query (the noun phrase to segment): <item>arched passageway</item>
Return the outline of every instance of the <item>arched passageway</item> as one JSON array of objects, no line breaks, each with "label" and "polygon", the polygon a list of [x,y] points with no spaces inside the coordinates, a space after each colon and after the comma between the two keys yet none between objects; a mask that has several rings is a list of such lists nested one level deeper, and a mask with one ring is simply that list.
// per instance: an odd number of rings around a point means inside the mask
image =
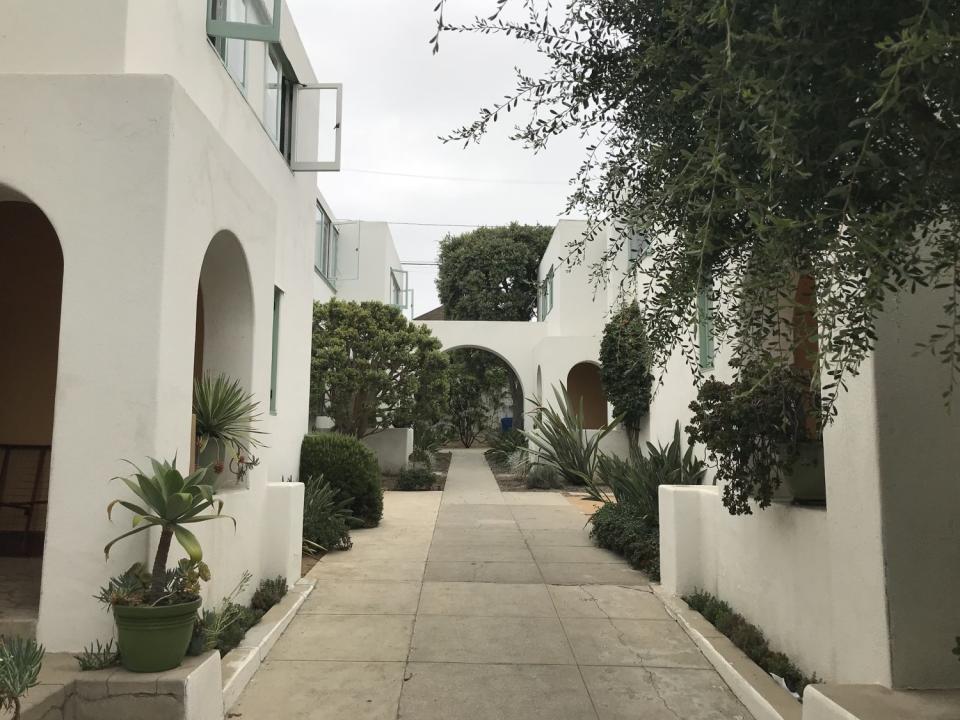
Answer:
[{"label": "arched passageway", "polygon": [[500,429],[522,429],[524,425],[524,388],[519,375],[511,363],[497,353],[485,348],[470,346],[444,348],[451,358],[451,393],[449,413],[452,424],[457,428],[461,441],[468,446],[473,442],[469,438]]},{"label": "arched passageway", "polygon": [[[221,231],[214,236],[209,245],[202,264],[197,293],[197,308],[195,328],[195,352],[193,372],[195,381],[206,375],[216,376],[222,373],[232,380],[238,380],[243,388],[248,391],[252,385],[254,306],[250,273],[245,254],[236,236],[227,231]],[[220,462],[229,463],[230,457],[225,456],[231,449],[208,446],[198,459],[201,464]]]},{"label": "arched passageway", "polygon": [[5,617],[15,633],[19,622],[33,623],[39,606],[42,557],[46,527],[55,412],[64,263],[60,242],[55,229],[39,207],[0,185],[0,307],[0,617]]},{"label": "arched passageway", "polygon": [[567,376],[567,391],[574,408],[578,409],[581,414],[581,419],[585,429],[598,429],[607,424],[607,401],[601,380],[600,369],[596,364],[588,362],[582,362],[572,367]]}]

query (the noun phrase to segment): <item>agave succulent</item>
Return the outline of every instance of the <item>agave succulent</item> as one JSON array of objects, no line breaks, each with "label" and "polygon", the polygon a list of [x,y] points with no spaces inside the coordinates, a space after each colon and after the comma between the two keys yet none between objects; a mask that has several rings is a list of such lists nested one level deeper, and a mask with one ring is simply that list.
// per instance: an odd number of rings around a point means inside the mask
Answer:
[{"label": "agave succulent", "polygon": [[226,446],[231,445],[240,451],[263,445],[256,436],[265,432],[255,426],[261,414],[258,410],[259,404],[252,395],[244,390],[239,381],[224,374],[213,376],[206,374],[194,383],[193,412],[196,418],[196,430],[198,451],[203,451],[210,442],[214,442],[220,449],[221,460]]},{"label": "agave succulent", "polygon": [[150,458],[152,474],[146,473],[130,462],[135,471],[131,477],[113,478],[122,480],[137,497],[139,502],[116,499],[107,506],[107,514],[110,519],[114,506],[119,505],[133,513],[133,529],[120,535],[105,546],[104,551],[108,558],[111,547],[121,540],[147,530],[154,525],[161,528],[160,539],[152,569],[150,594],[155,597],[162,596],[166,583],[166,568],[172,539],[175,537],[193,563],[200,563],[202,559],[202,548],[197,538],[185,525],[219,519],[230,519],[236,525],[235,519],[222,513],[223,501],[214,498],[214,487],[204,481],[207,475],[207,468],[203,467],[184,477],[176,468],[176,459],[171,463]]}]

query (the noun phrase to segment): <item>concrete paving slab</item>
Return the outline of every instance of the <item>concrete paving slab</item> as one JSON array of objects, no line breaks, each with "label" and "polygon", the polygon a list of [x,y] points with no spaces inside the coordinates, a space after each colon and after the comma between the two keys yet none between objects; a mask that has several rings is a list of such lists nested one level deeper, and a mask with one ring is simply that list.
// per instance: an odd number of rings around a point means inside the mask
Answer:
[{"label": "concrete paving slab", "polygon": [[605,563],[538,563],[545,583],[549,584],[564,585],[611,584],[644,587],[649,587],[649,582],[646,576],[625,564]]},{"label": "concrete paving slab", "polygon": [[430,546],[429,540],[412,543],[400,543],[365,540],[364,542],[357,544],[350,550],[333,552],[323,556],[323,563],[356,563],[362,560],[389,561],[425,562]]},{"label": "concrete paving slab", "polygon": [[433,536],[433,544],[438,545],[452,544],[467,545],[492,545],[509,544],[525,546],[526,542],[524,536],[515,525],[493,528],[437,527]]},{"label": "concrete paving slab", "polygon": [[428,561],[423,581],[444,582],[523,583],[543,583],[542,575],[535,562],[438,562]]},{"label": "concrete paving slab", "polygon": [[419,615],[487,616],[492,617],[558,617],[549,592],[543,584],[521,584],[458,582],[425,582],[420,599]]},{"label": "concrete paving slab", "polygon": [[495,527],[499,526],[514,527],[514,519],[510,508],[505,505],[484,504],[470,505],[462,504],[444,505],[438,513],[436,527]]},{"label": "concrete paving slab", "polygon": [[419,615],[417,620],[410,651],[410,662],[484,663],[511,664],[574,664],[574,658],[560,622],[557,618],[505,618]]},{"label": "concrete paving slab", "polygon": [[714,670],[610,667],[582,667],[583,677],[601,720],[678,720],[752,720],[751,716]]},{"label": "concrete paving slab", "polygon": [[430,562],[532,562],[535,561],[529,549],[525,545],[517,544],[502,544],[498,545],[434,543],[430,549],[428,558]]},{"label": "concrete paving slab", "polygon": [[327,563],[322,560],[311,569],[307,576],[320,582],[336,579],[341,580],[376,580],[418,582],[422,580],[425,566],[425,562],[356,559],[350,562]]},{"label": "concrete paving slab", "polygon": [[317,584],[314,590],[301,609],[301,614],[338,614],[361,615],[365,614],[388,615],[414,615],[417,611],[421,586],[420,582],[360,581],[326,580]]},{"label": "concrete paving slab", "polygon": [[627,565],[623,557],[608,550],[596,547],[563,547],[533,546],[531,549],[535,560],[539,563],[611,563]]},{"label": "concrete paving slab", "polygon": [[642,588],[608,585],[562,586],[551,585],[548,589],[560,617],[575,618],[588,618],[666,620],[671,619],[659,598]]},{"label": "concrete paving slab", "polygon": [[595,720],[596,716],[577,668],[572,666],[438,664],[411,662],[408,668],[408,681],[404,684],[399,717],[405,720]]},{"label": "concrete paving slab", "polygon": [[501,492],[502,496],[507,505],[540,506],[556,506],[569,508],[570,504],[565,495],[559,492],[543,491],[539,492],[533,491],[521,491],[517,492]]},{"label": "concrete paving slab", "polygon": [[523,530],[544,529],[583,529],[589,518],[579,512],[573,506],[563,507],[516,505],[509,506],[517,525]]},{"label": "concrete paving slab", "polygon": [[326,615],[322,616],[303,614],[294,619],[269,656],[273,660],[373,661],[378,662],[401,661],[406,659],[414,621],[414,615]]},{"label": "concrete paving slab", "polygon": [[573,529],[525,529],[521,531],[522,535],[531,547],[536,546],[581,547],[596,547],[589,535],[589,526]]},{"label": "concrete paving slab", "polygon": [[712,668],[699,650],[682,629],[672,620],[586,619],[562,618],[562,623],[579,665],[667,667],[696,668]]},{"label": "concrete paving slab", "polygon": [[270,661],[263,665],[232,710],[232,716],[253,720],[280,717],[289,720],[395,720],[404,676],[404,663]]}]

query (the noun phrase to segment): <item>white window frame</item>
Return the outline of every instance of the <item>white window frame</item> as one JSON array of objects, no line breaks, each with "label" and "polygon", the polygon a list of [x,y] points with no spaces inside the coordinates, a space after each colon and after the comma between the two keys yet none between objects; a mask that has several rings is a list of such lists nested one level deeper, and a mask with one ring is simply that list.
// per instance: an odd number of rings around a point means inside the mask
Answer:
[{"label": "white window frame", "polygon": [[540,294],[540,305],[538,315],[538,320],[544,320],[552,310],[554,305],[554,267],[551,266],[541,285]]},{"label": "white window frame", "polygon": [[408,308],[410,304],[409,297],[411,292],[408,287],[409,281],[409,276],[408,272],[401,269],[390,268],[391,294],[390,303],[399,309],[404,310]]},{"label": "white window frame", "polygon": [[[342,109],[343,87],[342,83],[316,83],[314,84],[298,84],[294,86],[294,91],[292,107],[291,157],[290,168],[293,172],[335,172],[340,170],[341,164],[342,118]],[[309,91],[329,91],[336,90],[335,151],[335,159],[331,161],[303,161],[296,158],[297,139],[300,131],[299,124],[299,103],[301,93]]]}]

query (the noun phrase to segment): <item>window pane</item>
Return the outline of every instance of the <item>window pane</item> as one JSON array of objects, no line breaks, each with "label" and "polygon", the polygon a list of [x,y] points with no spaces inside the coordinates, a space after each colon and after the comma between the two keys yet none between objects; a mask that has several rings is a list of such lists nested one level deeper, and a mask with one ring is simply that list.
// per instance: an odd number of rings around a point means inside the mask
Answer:
[{"label": "window pane", "polygon": [[275,145],[280,146],[280,135],[281,121],[280,117],[281,107],[281,80],[282,76],[278,62],[271,51],[267,56],[266,64],[265,93],[263,116],[263,124]]},{"label": "window pane", "polygon": [[279,351],[280,314],[281,303],[283,292],[275,286],[274,293],[273,318],[272,345],[272,357],[271,372],[270,395],[270,413],[275,414],[277,410],[278,355]]},{"label": "window pane", "polygon": [[[229,73],[236,83],[244,89],[245,83],[246,41],[240,39],[220,37],[213,39],[215,47]],[[223,20],[231,22],[246,22],[248,17],[248,9],[245,0],[214,0],[212,7],[212,15],[215,20]]]}]

